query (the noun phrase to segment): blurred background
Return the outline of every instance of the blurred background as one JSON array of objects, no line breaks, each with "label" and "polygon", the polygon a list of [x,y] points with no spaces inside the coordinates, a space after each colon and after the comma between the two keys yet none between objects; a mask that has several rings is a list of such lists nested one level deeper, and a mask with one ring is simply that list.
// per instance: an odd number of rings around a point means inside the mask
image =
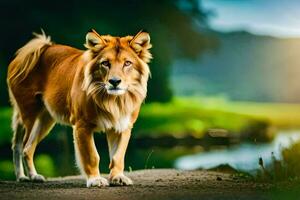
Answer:
[{"label": "blurred background", "polygon": [[[83,45],[87,31],[93,28],[101,34],[108,34],[120,36],[133,35],[143,28],[151,34],[153,60],[150,65],[152,77],[149,83],[147,99],[142,108],[140,116],[133,130],[133,137],[129,145],[126,160],[126,170],[132,170],[156,168],[203,169],[229,170],[238,171],[265,179],[276,180],[295,178],[300,172],[300,164],[294,161],[300,160],[300,145],[296,142],[300,137],[300,21],[300,2],[295,0],[288,1],[272,0],[247,0],[243,1],[225,0],[119,0],[104,1],[96,0],[85,1],[75,0],[30,1],[12,0],[1,0],[0,5],[0,69],[0,179],[14,179],[11,146],[12,132],[10,126],[12,113],[9,102],[6,83],[7,66],[14,56],[15,51],[32,38],[32,32],[40,32],[41,27],[55,42],[84,49]],[[38,171],[49,177],[78,174],[75,164],[71,128],[57,125],[49,136],[39,145],[35,158]],[[96,142],[101,158],[101,171],[107,173],[109,161],[105,134],[95,134]]]}]

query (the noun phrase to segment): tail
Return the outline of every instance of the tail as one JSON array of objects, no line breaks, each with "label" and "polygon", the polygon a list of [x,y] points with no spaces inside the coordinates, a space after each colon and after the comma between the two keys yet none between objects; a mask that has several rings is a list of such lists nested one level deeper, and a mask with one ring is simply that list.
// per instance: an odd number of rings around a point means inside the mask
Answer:
[{"label": "tail", "polygon": [[16,57],[15,58],[9,66],[8,71],[8,75],[7,79],[8,85],[15,84],[19,83],[27,77],[28,75],[34,68],[37,64],[41,55],[46,49],[48,47],[53,44],[52,43],[50,37],[45,35],[44,31],[42,29],[42,34],[38,34],[34,33],[35,37],[24,46],[17,51],[16,53]]}]

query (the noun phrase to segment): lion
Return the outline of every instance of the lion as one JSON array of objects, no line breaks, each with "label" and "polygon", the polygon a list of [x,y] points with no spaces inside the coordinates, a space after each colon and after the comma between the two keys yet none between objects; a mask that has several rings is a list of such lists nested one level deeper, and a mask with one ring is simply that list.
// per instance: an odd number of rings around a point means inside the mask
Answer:
[{"label": "lion", "polygon": [[[134,36],[116,37],[108,35],[100,35],[93,29],[86,34],[85,50],[81,50],[68,46],[52,43],[50,38],[43,31],[16,52],[16,56],[9,65],[7,80],[10,100],[13,108],[12,126],[14,134],[12,141],[13,159],[16,177],[17,181],[27,181],[44,182],[45,178],[36,171],[33,160],[35,150],[38,144],[50,131],[56,123],[72,126],[75,150],[76,162],[81,172],[86,178],[86,187],[98,187],[112,185],[133,185],[132,179],[124,175],[124,160],[125,154],[131,134],[131,130],[137,118],[142,104],[146,96],[148,79],[150,75],[149,63],[152,58],[150,51],[151,46],[149,33],[141,31]],[[107,180],[100,175],[99,166],[100,159],[94,141],[94,132],[105,132],[108,143],[110,160],[109,168],[110,172]]]}]

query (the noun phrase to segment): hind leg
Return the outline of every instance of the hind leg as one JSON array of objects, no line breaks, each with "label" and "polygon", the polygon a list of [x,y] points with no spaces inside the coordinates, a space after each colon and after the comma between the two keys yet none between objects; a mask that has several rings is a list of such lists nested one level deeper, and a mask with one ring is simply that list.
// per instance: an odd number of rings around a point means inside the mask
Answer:
[{"label": "hind leg", "polygon": [[12,122],[12,127],[14,132],[14,136],[12,141],[13,159],[15,170],[16,177],[17,181],[29,181],[29,177],[25,176],[22,159],[23,149],[23,140],[25,132],[25,130],[22,124],[21,123],[19,116],[16,110],[14,110],[14,112]]},{"label": "hind leg", "polygon": [[46,180],[45,179],[42,175],[38,174],[35,168],[34,162],[33,160],[34,154],[36,147],[41,140],[47,135],[54,125],[55,124],[53,119],[50,115],[47,110],[43,110],[38,116],[35,121],[31,131],[28,139],[26,142],[23,153],[25,166],[28,172],[29,178],[33,181],[39,182],[43,182]]}]

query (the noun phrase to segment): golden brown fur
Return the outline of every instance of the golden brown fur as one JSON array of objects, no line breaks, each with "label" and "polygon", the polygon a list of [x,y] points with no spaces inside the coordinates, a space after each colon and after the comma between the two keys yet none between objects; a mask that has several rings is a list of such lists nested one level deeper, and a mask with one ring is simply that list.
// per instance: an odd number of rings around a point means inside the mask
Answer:
[{"label": "golden brown fur", "polygon": [[[14,134],[13,143],[14,161],[17,180],[21,181],[29,179],[35,181],[44,181],[43,177],[36,172],[33,161],[33,157],[36,146],[48,133],[56,122],[71,125],[73,129],[76,156],[81,172],[87,176],[87,186],[100,186],[109,184],[106,180],[100,176],[98,164],[100,159],[94,144],[93,131],[106,131],[111,161],[109,183],[115,185],[127,185],[132,184],[131,180],[123,174],[124,166],[124,158],[132,127],[137,118],[141,104],[146,96],[148,79],[150,72],[147,64],[152,57],[149,51],[151,47],[149,34],[145,32],[140,32],[136,35],[123,37],[101,36],[93,30],[87,34],[85,46],[88,50],[82,51],[68,46],[53,44],[45,34],[38,35],[17,51],[16,57],[8,67],[8,82],[10,98],[14,109],[13,124]],[[29,178],[23,172],[22,158],[27,169]]]}]

